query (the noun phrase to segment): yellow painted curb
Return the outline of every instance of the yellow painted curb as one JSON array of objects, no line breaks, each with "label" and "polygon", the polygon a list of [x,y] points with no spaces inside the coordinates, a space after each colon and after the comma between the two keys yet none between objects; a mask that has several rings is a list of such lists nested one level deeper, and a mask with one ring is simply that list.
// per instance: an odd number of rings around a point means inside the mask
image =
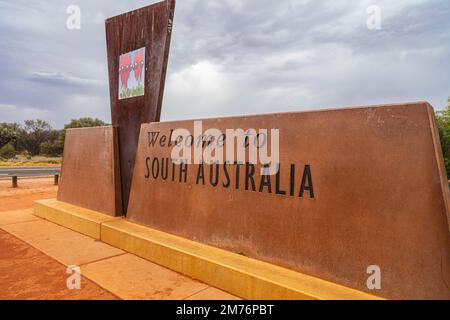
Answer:
[{"label": "yellow painted curb", "polygon": [[243,298],[260,300],[273,299],[356,299],[381,299],[372,295],[290,270],[213,247],[132,223],[123,219],[102,223],[102,241],[173,270],[204,282],[208,284]]},{"label": "yellow painted curb", "polygon": [[39,217],[55,223],[96,239],[100,240],[101,236],[101,225],[103,222],[121,219],[120,217],[113,217],[94,211],[76,206],[53,199],[48,199],[46,200],[38,200],[34,202],[34,214]]},{"label": "yellow painted curb", "polygon": [[103,214],[64,203],[52,199],[35,201],[35,214],[43,218],[97,239],[150,261],[218,288],[245,299],[260,300],[278,299],[295,300],[299,299],[344,300],[369,300],[381,298],[363,292],[287,269],[210,246],[129,222],[121,218],[114,218]]}]

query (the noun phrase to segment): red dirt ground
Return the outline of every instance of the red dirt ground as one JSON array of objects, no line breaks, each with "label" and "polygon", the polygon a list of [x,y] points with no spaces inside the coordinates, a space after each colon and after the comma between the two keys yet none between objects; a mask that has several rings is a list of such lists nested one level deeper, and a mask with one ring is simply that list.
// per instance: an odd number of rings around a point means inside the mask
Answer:
[{"label": "red dirt ground", "polygon": [[94,299],[109,300],[118,299],[113,295],[87,279],[81,278],[81,290],[69,290],[66,285],[67,278],[71,275],[66,273],[66,267],[20,240],[0,229],[0,299],[5,300],[41,299],[74,300],[89,300]]},{"label": "red dirt ground", "polygon": [[[118,299],[114,295],[87,279],[82,277],[80,290],[68,290],[66,284],[67,279],[70,275],[66,273],[66,267],[33,247],[0,229],[0,300],[32,299],[51,300],[55,299],[70,300],[89,300],[98,299],[105,300]],[[53,179],[19,180],[19,188],[15,189],[11,188],[11,181],[0,181],[0,211],[6,211],[32,208],[33,200],[52,198],[56,198],[57,187],[53,185]]]},{"label": "red dirt ground", "polygon": [[19,179],[18,184],[18,188],[11,188],[11,180],[0,180],[0,211],[8,211],[31,208],[33,205],[33,201],[40,199],[56,198],[57,188],[58,187],[53,185],[53,178],[46,178],[42,179]]}]

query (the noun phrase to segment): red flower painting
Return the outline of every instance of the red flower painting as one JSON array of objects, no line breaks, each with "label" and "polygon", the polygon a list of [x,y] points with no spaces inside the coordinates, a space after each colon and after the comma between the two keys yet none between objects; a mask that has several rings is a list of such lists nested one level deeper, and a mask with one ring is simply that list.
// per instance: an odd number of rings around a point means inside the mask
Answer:
[{"label": "red flower painting", "polygon": [[140,81],[142,77],[142,72],[144,65],[144,50],[138,50],[135,55],[134,60],[134,75],[136,80],[140,82]]},{"label": "red flower painting", "polygon": [[128,86],[128,82],[131,70],[132,70],[131,59],[131,55],[129,54],[125,54],[120,56],[119,68],[119,72],[122,86],[125,90]]},{"label": "red flower painting", "polygon": [[[145,94],[145,71],[146,49],[147,48],[143,47],[124,54],[120,55],[119,60],[119,75],[118,96],[119,100],[142,96]],[[130,76],[133,71],[134,76]]]}]

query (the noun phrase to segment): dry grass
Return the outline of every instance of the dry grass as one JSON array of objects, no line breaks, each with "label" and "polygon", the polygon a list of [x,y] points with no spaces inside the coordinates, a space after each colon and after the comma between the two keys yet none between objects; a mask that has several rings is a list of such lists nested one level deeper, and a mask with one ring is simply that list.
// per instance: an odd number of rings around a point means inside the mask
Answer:
[{"label": "dry grass", "polygon": [[28,157],[21,155],[17,155],[15,158],[6,160],[0,160],[0,166],[7,167],[11,167],[22,166],[26,167],[35,166],[59,166],[62,161],[62,157],[48,157],[42,156]]}]

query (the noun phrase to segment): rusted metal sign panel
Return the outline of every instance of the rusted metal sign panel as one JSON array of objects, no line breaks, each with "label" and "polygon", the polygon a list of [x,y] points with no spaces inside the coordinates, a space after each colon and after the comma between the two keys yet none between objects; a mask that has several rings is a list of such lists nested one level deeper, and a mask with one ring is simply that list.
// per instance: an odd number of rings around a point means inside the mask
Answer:
[{"label": "rusted metal sign panel", "polygon": [[98,127],[90,128],[68,129],[66,133],[63,162],[61,173],[61,180],[59,184],[57,200],[65,202],[113,216],[119,216],[123,214],[123,210],[121,194],[119,162],[118,159],[118,149],[117,128],[109,127]]},{"label": "rusted metal sign panel", "polygon": [[[212,128],[224,133],[226,129],[279,129],[279,158],[280,170],[277,175],[263,177],[259,165],[243,164],[177,164],[173,164],[174,129],[184,128],[193,133],[194,121],[181,121],[146,124],[142,125],[127,219],[164,231],[286,267],[386,298],[450,298],[450,242],[447,180],[432,108],[426,102],[401,105],[211,119],[202,121],[203,133]],[[381,269],[381,290],[369,290],[367,281],[375,265]],[[187,145],[198,144],[196,134],[181,141]]]},{"label": "rusted metal sign panel", "polygon": [[111,109],[113,126],[118,127],[119,139],[120,166],[122,181],[122,195],[125,210],[127,207],[132,175],[140,127],[141,123],[146,123],[159,121],[160,117],[164,86],[165,81],[171,34],[175,3],[175,0],[168,0],[111,18],[106,20],[106,31]]}]

